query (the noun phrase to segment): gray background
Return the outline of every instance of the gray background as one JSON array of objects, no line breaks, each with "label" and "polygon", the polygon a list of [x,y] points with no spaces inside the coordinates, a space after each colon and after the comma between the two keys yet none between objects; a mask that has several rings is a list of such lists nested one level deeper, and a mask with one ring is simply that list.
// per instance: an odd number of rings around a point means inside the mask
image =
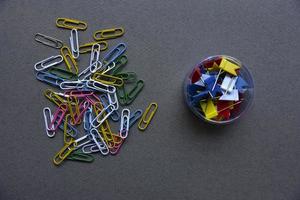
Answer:
[{"label": "gray background", "polygon": [[[214,200],[256,199],[269,200],[290,199],[300,199],[300,156],[299,110],[300,16],[300,0],[234,0],[220,1],[208,0],[146,1],[138,0],[134,1],[54,0],[48,1],[18,0],[0,0],[0,7],[0,59],[1,125],[0,154],[1,158],[0,171],[0,200],[27,199],[191,199]],[[135,126],[130,132],[130,136],[118,155],[105,157],[96,154],[95,163],[89,164],[68,161],[58,168],[51,163],[52,156],[62,147],[62,133],[53,139],[46,138],[41,109],[52,104],[45,99],[42,93],[48,86],[34,79],[33,63],[59,52],[34,41],[33,36],[37,32],[54,36],[68,43],[69,31],[56,28],[55,23],[56,17],[66,17],[79,19],[88,22],[88,29],[80,34],[80,43],[91,42],[93,32],[99,29],[121,26],[125,28],[126,34],[121,38],[109,42],[110,47],[122,41],[127,43],[129,61],[125,71],[135,71],[146,84],[143,91],[133,104],[133,108],[144,108],[152,101],[158,102],[159,110],[146,132],[140,133]],[[252,72],[256,86],[254,105],[247,115],[233,125],[222,127],[212,127],[200,122],[186,107],[183,100],[182,83],[185,76],[192,66],[205,57],[217,54],[227,54],[240,59]],[[85,55],[80,62],[81,70],[86,64],[89,56]]]}]

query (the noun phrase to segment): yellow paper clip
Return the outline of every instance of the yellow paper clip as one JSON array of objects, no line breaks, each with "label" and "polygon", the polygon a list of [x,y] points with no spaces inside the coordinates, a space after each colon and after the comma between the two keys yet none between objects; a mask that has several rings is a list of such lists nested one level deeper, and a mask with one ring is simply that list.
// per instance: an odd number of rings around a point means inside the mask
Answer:
[{"label": "yellow paper clip", "polygon": [[107,85],[111,85],[114,86],[119,87],[123,86],[124,82],[121,78],[105,74],[97,73],[93,73],[95,74],[91,77],[96,81],[98,81]]},{"label": "yellow paper clip", "polygon": [[[61,55],[62,55],[65,62],[67,66],[68,71],[69,71],[75,74],[78,74],[78,67],[76,62],[72,55],[70,50],[69,47],[65,46],[63,46],[60,51],[61,51]],[[72,71],[72,68],[76,69],[75,70],[75,72]]]},{"label": "yellow paper clip", "polygon": [[[140,120],[138,124],[138,126],[139,130],[143,131],[147,128],[151,121],[153,117],[156,112],[158,107],[157,103],[153,102],[151,103],[150,103],[148,107],[147,107]],[[149,117],[148,115],[149,113]]]},{"label": "yellow paper clip", "polygon": [[48,89],[44,91],[44,96],[48,99],[55,104],[60,107],[65,104],[67,103],[67,101],[58,95],[53,91],[50,89]]},{"label": "yellow paper clip", "polygon": [[[67,97],[67,102],[68,106],[71,119],[72,120],[71,123],[73,126],[75,123],[75,114],[78,116],[79,114],[80,116],[79,106],[79,102],[77,97],[75,96],[73,97],[69,96],[71,97]],[[74,111],[72,107],[73,104],[76,104],[74,105],[75,107],[75,112]],[[72,98],[74,98],[74,101],[72,101]],[[80,121],[79,124],[81,121],[80,119]]]},{"label": "yellow paper clip", "polygon": [[76,141],[72,141],[72,142],[65,144],[61,150],[55,155],[53,159],[53,163],[56,165],[60,165],[62,161],[64,161],[70,153],[74,151],[74,150],[77,145]]},{"label": "yellow paper clip", "polygon": [[65,116],[64,127],[64,144],[68,144],[74,141],[73,137],[69,134],[68,133],[67,129],[68,127],[68,123],[70,116],[70,114],[68,114]]},{"label": "yellow paper clip", "polygon": [[121,37],[124,33],[125,32],[123,28],[122,27],[118,27],[118,28],[105,29],[101,30],[95,32],[93,37],[94,37],[95,40],[104,40],[113,39],[119,37]]},{"label": "yellow paper clip", "polygon": [[85,22],[73,19],[63,18],[57,18],[56,23],[57,27],[61,28],[70,29],[74,29],[72,28],[79,30],[86,30],[87,28],[87,23],[85,23]]},{"label": "yellow paper clip", "polygon": [[91,52],[92,48],[93,45],[95,44],[99,44],[100,46],[100,51],[104,51],[108,48],[108,44],[107,41],[101,41],[97,42],[94,42],[88,43],[81,45],[80,44],[79,51],[81,54],[86,53],[87,53]]}]

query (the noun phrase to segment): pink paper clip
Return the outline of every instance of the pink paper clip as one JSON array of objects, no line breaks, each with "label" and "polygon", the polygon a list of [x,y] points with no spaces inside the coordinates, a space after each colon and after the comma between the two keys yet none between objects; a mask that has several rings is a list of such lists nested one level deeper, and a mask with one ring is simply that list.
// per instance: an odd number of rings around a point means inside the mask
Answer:
[{"label": "pink paper clip", "polygon": [[64,103],[63,105],[59,106],[56,110],[53,116],[53,120],[52,118],[50,125],[48,126],[52,128],[49,129],[52,131],[58,130],[57,129],[62,122],[67,111],[67,107]]},{"label": "pink paper clip", "polygon": [[81,119],[86,110],[90,107],[90,102],[88,101],[82,101],[79,106],[79,116],[76,112],[75,115],[75,121],[74,121],[75,123],[74,124],[70,123],[73,125],[78,123]]}]

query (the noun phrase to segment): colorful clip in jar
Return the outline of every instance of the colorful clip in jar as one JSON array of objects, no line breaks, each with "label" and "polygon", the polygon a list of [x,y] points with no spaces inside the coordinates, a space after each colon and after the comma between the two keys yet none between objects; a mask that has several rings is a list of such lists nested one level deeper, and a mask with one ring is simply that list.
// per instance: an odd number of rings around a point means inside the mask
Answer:
[{"label": "colorful clip in jar", "polygon": [[216,56],[212,56],[205,59],[195,66],[186,76],[184,84],[184,93],[186,102],[188,106],[195,115],[201,119],[212,124],[228,124],[236,120],[247,111],[253,101],[254,93],[254,86],[252,76],[246,67],[238,60],[232,57],[224,55],[218,55]]}]

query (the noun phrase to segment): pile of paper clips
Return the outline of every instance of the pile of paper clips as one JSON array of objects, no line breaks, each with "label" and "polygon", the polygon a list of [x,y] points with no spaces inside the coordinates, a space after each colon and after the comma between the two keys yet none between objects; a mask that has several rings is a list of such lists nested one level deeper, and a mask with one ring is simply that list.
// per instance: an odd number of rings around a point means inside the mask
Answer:
[{"label": "pile of paper clips", "polygon": [[[100,152],[102,155],[117,154],[128,135],[130,128],[138,121],[138,128],[143,131],[147,128],[157,109],[157,103],[151,103],[144,112],[140,109],[133,112],[127,108],[123,108],[120,115],[119,108],[119,104],[124,106],[132,103],[144,87],[144,82],[141,80],[137,80],[137,75],[133,72],[121,72],[128,60],[124,53],[126,50],[126,46],[123,42],[113,48],[100,60],[100,51],[105,51],[108,47],[107,40],[116,38],[121,36],[125,33],[123,28],[116,28],[100,30],[94,33],[95,42],[79,45],[79,37],[78,30],[82,31],[87,29],[87,23],[76,20],[64,18],[57,18],[56,23],[57,27],[71,30],[70,35],[70,48],[61,41],[52,37],[39,33],[35,34],[35,40],[43,44],[60,50],[60,54],[45,59],[35,64],[34,67],[37,79],[63,91],[54,91],[48,88],[44,93],[45,97],[57,106],[56,110],[52,113],[49,107],[44,107],[43,112],[47,136],[51,138],[55,136],[59,129],[63,131],[64,139],[64,145],[53,158],[54,165],[60,165],[65,159],[86,162],[94,162],[94,157],[90,154]],[[81,54],[90,53],[90,60],[86,68],[79,73],[78,62]],[[120,128],[116,134],[111,130],[110,121],[116,122],[120,121]],[[85,134],[79,133],[78,127],[82,122]],[[64,62],[67,67],[58,67]],[[129,90],[126,85],[133,85]]]}]

